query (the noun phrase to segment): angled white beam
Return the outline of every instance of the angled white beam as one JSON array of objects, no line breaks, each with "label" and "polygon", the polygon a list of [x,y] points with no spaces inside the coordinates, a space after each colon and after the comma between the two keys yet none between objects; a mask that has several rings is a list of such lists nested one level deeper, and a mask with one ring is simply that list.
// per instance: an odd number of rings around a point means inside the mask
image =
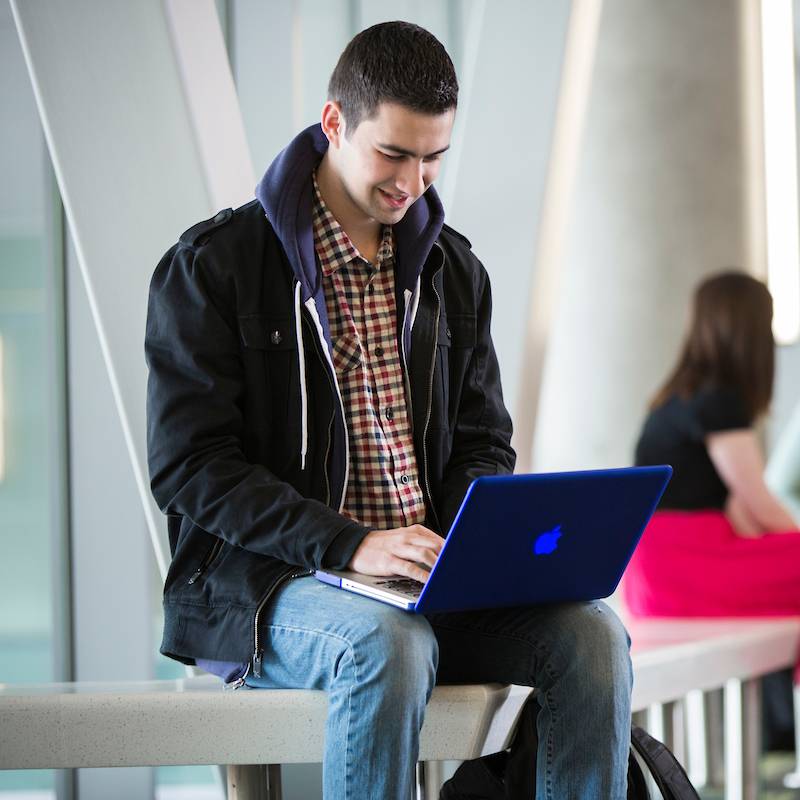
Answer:
[{"label": "angled white beam", "polygon": [[165,7],[175,54],[209,195],[214,208],[240,205],[252,199],[255,180],[254,172],[227,52],[213,0],[166,0]]}]

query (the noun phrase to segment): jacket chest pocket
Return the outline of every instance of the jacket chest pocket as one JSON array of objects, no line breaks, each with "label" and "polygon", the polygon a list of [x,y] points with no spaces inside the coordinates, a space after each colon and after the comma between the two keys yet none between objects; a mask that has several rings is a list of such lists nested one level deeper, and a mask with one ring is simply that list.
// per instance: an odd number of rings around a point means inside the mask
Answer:
[{"label": "jacket chest pocket", "polygon": [[449,314],[440,318],[437,352],[437,373],[435,377],[442,406],[442,425],[452,429],[456,417],[464,380],[476,342],[476,319],[474,315]]},{"label": "jacket chest pocket", "polygon": [[299,386],[298,352],[293,316],[255,315],[241,315],[238,320],[248,387],[244,402],[259,406],[246,408],[246,416],[277,424],[282,428],[298,426]]}]

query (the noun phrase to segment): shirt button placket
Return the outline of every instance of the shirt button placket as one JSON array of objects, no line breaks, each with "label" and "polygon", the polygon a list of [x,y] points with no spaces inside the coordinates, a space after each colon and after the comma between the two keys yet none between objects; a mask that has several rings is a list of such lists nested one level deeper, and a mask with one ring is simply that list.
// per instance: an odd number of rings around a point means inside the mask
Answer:
[{"label": "shirt button placket", "polygon": [[[369,343],[374,339],[379,339],[379,324],[376,320],[378,319],[376,312],[377,302],[374,294],[375,284],[380,273],[376,269],[368,276],[368,290],[364,301],[365,311],[365,332]],[[377,410],[383,406],[383,397],[378,388],[380,384],[376,374],[374,360],[369,358],[369,373],[375,389]],[[371,355],[381,358],[383,351],[379,345],[374,348],[370,348]],[[385,418],[390,418],[384,413]]]}]

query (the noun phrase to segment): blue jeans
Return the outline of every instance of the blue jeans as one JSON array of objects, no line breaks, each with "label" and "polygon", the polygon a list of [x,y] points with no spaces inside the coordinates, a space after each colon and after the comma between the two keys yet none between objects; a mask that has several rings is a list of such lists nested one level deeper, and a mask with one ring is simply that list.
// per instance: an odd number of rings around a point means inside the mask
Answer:
[{"label": "blue jeans", "polygon": [[541,800],[625,800],[627,763],[630,741],[630,693],[632,681],[628,634],[614,613],[602,602],[581,603],[420,616],[325,585],[309,577],[292,580],[282,588],[261,621],[265,656],[261,679],[247,678],[248,686],[260,688],[311,688],[330,693],[323,772],[324,800],[412,800],[419,735],[427,703],[435,683],[501,682],[538,687],[541,710],[538,716],[539,749],[536,764],[537,797]]}]

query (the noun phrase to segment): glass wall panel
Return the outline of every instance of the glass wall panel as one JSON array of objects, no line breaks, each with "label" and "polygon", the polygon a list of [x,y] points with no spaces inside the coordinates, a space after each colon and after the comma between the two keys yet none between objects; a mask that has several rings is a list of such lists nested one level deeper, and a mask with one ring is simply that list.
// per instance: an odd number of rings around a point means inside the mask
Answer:
[{"label": "glass wall panel", "polygon": [[[43,682],[63,677],[57,667],[56,642],[60,641],[53,615],[54,593],[60,571],[54,570],[54,555],[62,527],[63,512],[60,500],[65,479],[60,441],[63,428],[62,343],[55,331],[60,330],[62,270],[54,256],[58,251],[58,208],[50,166],[32,90],[8,4],[0,5],[0,171],[3,187],[0,197],[0,539],[3,555],[0,559],[0,683]],[[51,771],[0,771],[0,796],[12,791],[36,791],[36,797],[53,796],[56,774]]]}]

